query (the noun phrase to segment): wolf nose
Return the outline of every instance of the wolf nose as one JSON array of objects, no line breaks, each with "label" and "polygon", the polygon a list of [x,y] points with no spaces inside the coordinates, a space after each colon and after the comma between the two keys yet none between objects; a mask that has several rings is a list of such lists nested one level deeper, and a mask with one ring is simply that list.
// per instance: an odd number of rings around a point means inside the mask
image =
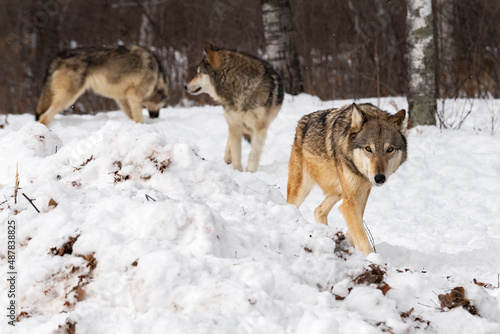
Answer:
[{"label": "wolf nose", "polygon": [[376,174],[374,178],[375,182],[379,185],[383,184],[386,180],[386,179],[385,175],[381,174]]},{"label": "wolf nose", "polygon": [[184,85],[184,88],[187,92],[188,88],[187,85]]}]

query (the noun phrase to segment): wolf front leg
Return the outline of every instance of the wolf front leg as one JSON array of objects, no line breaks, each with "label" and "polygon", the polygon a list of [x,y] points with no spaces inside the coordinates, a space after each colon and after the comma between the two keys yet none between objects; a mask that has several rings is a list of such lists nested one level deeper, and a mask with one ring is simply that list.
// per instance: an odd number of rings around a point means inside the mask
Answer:
[{"label": "wolf front leg", "polygon": [[364,211],[369,194],[370,194],[371,186],[367,180],[366,182],[359,180],[354,185],[347,182],[346,178],[340,176],[343,194],[343,201],[339,208],[346,222],[348,230],[348,238],[352,245],[354,246],[364,254],[367,255],[374,252],[366,234],[363,223],[363,217]]},{"label": "wolf front leg", "polygon": [[326,197],[320,205],[315,209],[314,214],[315,219],[318,223],[322,223],[323,224],[328,225],[328,223],[327,218],[329,213],[335,204],[340,200],[342,196],[339,194],[331,194],[326,196]]},{"label": "wolf front leg", "polygon": [[364,254],[367,255],[373,252],[373,249],[369,241],[364,228],[361,213],[359,209],[359,202],[357,199],[347,198],[349,199],[344,198],[343,202],[339,208],[345,219],[348,229],[349,239],[354,246]]},{"label": "wolf front leg", "polygon": [[[142,106],[142,98],[133,88],[129,88],[126,92],[126,104],[124,103],[123,107],[126,107],[127,104],[130,108],[130,115],[133,120],[137,123],[143,123]],[[129,113],[125,110],[124,110],[127,115]]]}]

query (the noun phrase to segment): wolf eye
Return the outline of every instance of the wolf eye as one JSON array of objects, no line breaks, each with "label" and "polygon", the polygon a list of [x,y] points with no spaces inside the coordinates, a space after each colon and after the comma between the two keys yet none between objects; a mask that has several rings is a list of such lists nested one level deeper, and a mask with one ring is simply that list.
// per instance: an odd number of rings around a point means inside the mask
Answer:
[{"label": "wolf eye", "polygon": [[372,152],[372,150],[370,146],[366,146],[365,149],[367,152]]},{"label": "wolf eye", "polygon": [[394,148],[393,147],[389,147],[387,150],[387,153],[390,153],[394,151]]}]

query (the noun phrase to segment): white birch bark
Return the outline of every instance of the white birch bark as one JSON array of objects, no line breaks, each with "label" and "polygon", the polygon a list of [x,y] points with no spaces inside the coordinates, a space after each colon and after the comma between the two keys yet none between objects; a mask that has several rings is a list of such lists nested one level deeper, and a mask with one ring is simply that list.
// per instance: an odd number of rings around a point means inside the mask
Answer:
[{"label": "white birch bark", "polygon": [[149,11],[150,15],[152,15],[153,7],[155,6],[148,6],[149,4],[147,1],[143,6],[143,12],[141,16],[141,22],[139,30],[139,45],[143,46],[144,47],[151,47],[153,43],[152,44],[153,35],[153,31],[150,20],[149,21],[148,15],[144,12],[145,10]]},{"label": "white birch bark", "polygon": [[295,47],[292,17],[290,6],[288,0],[261,0],[263,16],[264,34],[266,45],[267,60],[282,77],[284,84],[284,88],[285,92],[295,95],[303,91],[302,81],[301,79],[299,63]]},{"label": "white birch bark", "polygon": [[435,76],[435,55],[432,8],[432,0],[407,0],[407,7],[408,45],[408,100],[410,121],[409,126],[424,125],[435,125],[436,121],[435,117],[436,107]]}]

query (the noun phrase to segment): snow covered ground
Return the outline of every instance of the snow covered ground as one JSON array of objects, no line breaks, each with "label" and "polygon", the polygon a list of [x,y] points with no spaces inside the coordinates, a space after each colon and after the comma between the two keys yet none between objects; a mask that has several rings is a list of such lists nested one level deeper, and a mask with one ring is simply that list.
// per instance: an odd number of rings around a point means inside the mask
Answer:
[{"label": "snow covered ground", "polygon": [[[300,210],[286,203],[287,165],[297,120],[304,114],[321,109],[341,106],[353,101],[323,102],[306,94],[295,97],[287,96],[279,117],[272,123],[258,173],[237,173],[223,162],[227,130],[220,106],[166,108],[157,121],[146,118],[147,125],[133,124],[121,111],[88,115],[58,115],[48,129],[33,121],[33,115],[10,115],[0,134],[0,276],[1,333],[125,333],[474,333],[500,333],[500,132],[492,136],[490,111],[500,110],[500,101],[475,100],[473,111],[460,130],[441,130],[435,127],[418,127],[409,132],[409,159],[384,186],[373,189],[364,217],[378,251],[367,258],[349,246],[338,232],[346,230],[343,218],[335,207],[330,215],[328,227],[314,222],[313,210],[323,199],[321,191],[315,188]],[[18,322],[9,326],[9,290],[10,264],[17,273],[15,289]],[[8,226],[16,225],[16,261],[8,263]],[[404,98],[381,99],[381,108],[393,112],[407,106]],[[451,122],[467,101],[446,101],[446,116]],[[443,313],[438,295],[448,296],[448,301],[462,304],[458,307]],[[465,299],[451,293],[455,287],[464,287]],[[19,192],[15,197],[16,163],[19,171]],[[244,142],[244,166],[251,147]]]}]

